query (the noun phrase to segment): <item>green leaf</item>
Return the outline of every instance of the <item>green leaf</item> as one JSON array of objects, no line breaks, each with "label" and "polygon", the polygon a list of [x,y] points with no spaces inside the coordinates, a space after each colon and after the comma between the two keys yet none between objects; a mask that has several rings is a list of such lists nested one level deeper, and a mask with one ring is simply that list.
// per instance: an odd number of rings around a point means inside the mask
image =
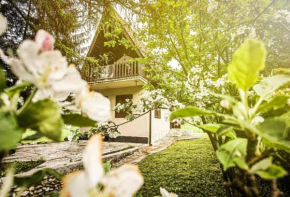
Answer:
[{"label": "green leaf", "polygon": [[268,158],[266,158],[258,162],[252,166],[249,172],[253,174],[259,171],[263,171],[269,168],[272,164],[272,158],[270,157]]},{"label": "green leaf", "polygon": [[5,90],[6,84],[6,78],[5,74],[1,68],[0,73],[0,92],[3,92],[4,88]]},{"label": "green leaf", "polygon": [[283,114],[280,116],[275,117],[274,120],[278,120],[284,122],[287,126],[289,129],[290,125],[290,111],[288,111],[288,112]]},{"label": "green leaf", "polygon": [[13,97],[14,94],[22,92],[25,88],[34,86],[32,84],[27,82],[23,82],[23,83],[18,84],[4,90],[7,94],[9,97]]},{"label": "green leaf", "polygon": [[276,96],[267,102],[267,103],[260,105],[257,111],[258,112],[265,112],[270,109],[275,108],[273,109],[278,109],[284,107],[287,103],[287,102],[290,97],[285,95],[279,95],[277,96]]},{"label": "green leaf", "polygon": [[237,158],[238,157],[242,158],[242,157],[246,156],[247,143],[247,139],[239,138],[232,140],[221,146],[220,147],[217,151],[216,153],[218,160],[222,163],[223,167],[223,168],[226,172],[227,169],[236,165],[235,161],[237,161],[236,157]]},{"label": "green leaf", "polygon": [[249,168],[245,160],[243,159],[245,158],[238,157],[234,157],[233,162],[234,160],[234,162],[239,168],[244,170],[248,170]]},{"label": "green leaf", "polygon": [[276,148],[280,150],[284,150],[285,151],[290,152],[290,141],[286,140],[273,140],[263,139],[263,141],[264,145],[270,148]]},{"label": "green leaf", "polygon": [[264,138],[268,139],[269,140],[279,140],[283,138],[286,131],[286,124],[283,122],[279,120],[272,119],[268,119],[261,123],[256,126],[260,131],[261,132],[260,135]]},{"label": "green leaf", "polygon": [[239,101],[234,98],[234,97],[227,95],[219,94],[215,93],[211,93],[212,95],[223,99],[226,100],[227,100],[232,103],[235,104]]},{"label": "green leaf", "polygon": [[238,88],[243,90],[246,91],[250,89],[256,82],[258,78],[259,72],[259,71],[264,69],[265,67],[265,63],[266,51],[261,42],[253,40],[246,40],[246,42],[239,47],[235,52],[233,55],[233,60],[229,65],[228,69],[228,73],[230,81],[234,83]]},{"label": "green leaf", "polygon": [[18,142],[20,142],[23,131],[18,127],[17,121],[15,117],[10,113],[8,112],[0,111],[0,137],[0,151],[7,150],[9,150],[13,148],[17,145]]},{"label": "green leaf", "polygon": [[280,166],[278,166],[274,164],[273,163],[270,167],[265,170],[261,170],[256,172],[257,176],[258,175],[262,178],[268,180],[270,180],[284,177],[285,176],[288,174],[287,171],[286,171]]},{"label": "green leaf", "polygon": [[188,117],[200,116],[205,115],[213,115],[216,113],[211,111],[210,111],[203,109],[202,109],[195,107],[187,107],[180,109],[173,112],[172,113],[170,117],[170,121],[171,121],[177,118]]},{"label": "green leaf", "polygon": [[220,136],[224,135],[232,139],[233,139],[237,138],[236,133],[233,129],[233,127],[229,126],[221,126],[217,131],[217,135]]},{"label": "green leaf", "polygon": [[221,126],[224,126],[220,124],[205,124],[203,125],[199,125],[198,127],[210,132],[215,133],[216,133]]},{"label": "green leaf", "polygon": [[21,187],[29,187],[37,184],[41,182],[46,175],[50,175],[54,177],[59,180],[60,180],[65,176],[52,169],[49,169],[48,168],[38,171],[30,176],[26,177],[15,177],[14,184]]},{"label": "green leaf", "polygon": [[253,86],[253,90],[261,97],[264,98],[268,96],[270,94],[274,92],[280,88],[290,83],[290,76],[286,75],[275,75],[277,76],[267,77],[269,78],[264,78],[260,83]]},{"label": "green leaf", "polygon": [[45,99],[31,104],[26,110],[19,114],[17,118],[19,123],[19,126],[25,129],[29,128],[33,130],[37,131],[41,133],[45,136],[55,141],[60,141],[63,123],[58,105],[56,103],[49,99]]},{"label": "green leaf", "polygon": [[81,127],[95,127],[96,125],[96,121],[94,121],[87,117],[83,116],[79,114],[63,114],[62,116],[62,120],[63,118],[65,124],[70,125]]},{"label": "green leaf", "polygon": [[103,166],[105,174],[108,174],[106,173],[110,172],[111,168],[111,160],[108,161],[104,163],[103,162]]},{"label": "green leaf", "polygon": [[263,143],[268,147],[276,148],[282,150],[289,151],[290,153],[290,141],[284,139],[287,137],[287,125],[284,121],[277,118],[278,119],[272,119],[266,120],[262,123],[256,126],[249,126],[245,124],[244,125],[246,128],[262,137],[263,137]]}]

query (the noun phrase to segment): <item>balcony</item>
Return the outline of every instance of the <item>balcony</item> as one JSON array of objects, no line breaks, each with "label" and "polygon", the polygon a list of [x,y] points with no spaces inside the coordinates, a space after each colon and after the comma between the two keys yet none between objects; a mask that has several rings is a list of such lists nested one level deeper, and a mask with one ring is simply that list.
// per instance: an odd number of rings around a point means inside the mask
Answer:
[{"label": "balcony", "polygon": [[87,72],[82,74],[82,78],[90,84],[92,89],[97,89],[116,88],[125,87],[138,86],[142,85],[147,82],[143,68],[145,65],[142,64],[127,56],[125,56],[113,64],[109,65],[103,66],[97,69],[92,67],[86,70]]}]

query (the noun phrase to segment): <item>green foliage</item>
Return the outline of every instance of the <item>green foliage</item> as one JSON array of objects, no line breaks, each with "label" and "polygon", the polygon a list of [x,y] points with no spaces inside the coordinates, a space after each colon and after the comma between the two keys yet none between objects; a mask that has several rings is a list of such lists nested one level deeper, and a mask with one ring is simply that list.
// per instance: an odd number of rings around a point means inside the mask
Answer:
[{"label": "green foliage", "polygon": [[287,103],[287,102],[290,97],[287,95],[279,95],[277,96],[276,96],[271,99],[265,103],[259,106],[257,112],[262,112],[262,113],[271,109],[278,109],[284,107]]},{"label": "green foliage", "polygon": [[286,125],[284,122],[277,120],[272,119],[268,119],[258,125],[257,124],[257,128],[261,131],[262,131],[261,135],[265,138],[269,140],[275,140],[273,141],[279,140],[283,138],[284,134],[286,131]]},{"label": "green foliage", "polygon": [[40,159],[36,161],[30,161],[26,162],[18,161],[6,164],[7,165],[4,165],[5,170],[0,172],[0,177],[1,177],[5,176],[7,172],[11,169],[13,169],[15,174],[19,174],[25,172],[26,172],[45,162],[43,159]]},{"label": "green foliage", "polygon": [[22,82],[24,83],[17,84],[13,86],[6,89],[5,90],[5,91],[9,97],[13,97],[13,95],[18,94],[28,87],[31,87],[32,85],[33,84],[26,82]]},{"label": "green foliage", "polygon": [[170,117],[170,119],[171,121],[177,118],[187,117],[191,117],[205,115],[213,115],[216,113],[214,112],[202,109],[200,109],[196,107],[186,107],[181,109],[180,109],[173,112],[172,113]]},{"label": "green foliage", "polygon": [[232,139],[238,138],[237,137],[236,132],[234,131],[232,126],[222,126],[216,131],[218,132],[216,132],[219,137],[223,136],[224,135]]},{"label": "green foliage", "polygon": [[111,169],[111,160],[108,161],[104,163],[103,162],[103,166],[105,174],[107,174]]},{"label": "green foliage", "polygon": [[[221,113],[216,109],[214,112],[198,108],[192,107],[181,109],[173,113],[171,118],[213,115],[220,122],[202,125],[200,127],[220,137],[216,154],[225,171],[232,167],[240,169],[240,175],[235,178],[242,183],[231,182],[233,189],[237,189],[244,196],[250,195],[243,190],[247,188],[250,192],[255,193],[259,189],[255,186],[249,187],[252,181],[249,177],[253,174],[259,175],[262,179],[273,180],[272,184],[276,185],[275,180],[282,177],[286,176],[287,172],[273,160],[269,153],[275,154],[277,149],[290,151],[289,127],[290,129],[289,112],[279,116],[274,117],[269,116],[266,120],[259,116],[261,112],[266,113],[270,111],[285,107],[290,96],[280,91],[277,95],[276,91],[289,84],[290,77],[286,75],[279,75],[262,79],[259,84],[254,85],[258,80],[260,71],[264,69],[266,51],[260,42],[252,40],[248,40],[234,53],[232,62],[228,68],[228,75],[231,82],[235,84],[239,91],[240,101],[235,98],[227,96],[217,96],[226,99],[221,102],[221,106],[227,110]],[[249,91],[252,86],[257,95],[249,96]],[[224,136],[231,138],[229,142]],[[238,139],[235,131],[239,132]],[[260,161],[260,157],[265,158]],[[243,184],[244,180],[248,184]],[[222,121],[224,125],[220,124]]]},{"label": "green foliage", "polygon": [[81,127],[92,127],[96,126],[96,121],[94,121],[90,119],[87,117],[83,116],[79,114],[62,114],[62,118],[64,122],[64,124],[76,126]]},{"label": "green foliage", "polygon": [[280,166],[278,166],[274,164],[273,163],[270,167],[265,170],[257,171],[256,173],[261,177],[264,179],[269,180],[280,178],[281,178],[287,175],[288,173]]},{"label": "green foliage", "polygon": [[20,127],[27,129],[28,128],[35,130],[41,133],[45,136],[55,141],[60,141],[61,134],[63,125],[63,121],[60,114],[58,105],[54,102],[49,99],[44,99],[46,100],[41,100],[35,103],[33,103],[25,110],[21,113],[17,117]]},{"label": "green foliage", "polygon": [[6,78],[5,74],[1,69],[0,71],[0,92],[1,92],[5,89],[6,85]]},{"label": "green foliage", "polygon": [[200,125],[199,127],[207,131],[209,131],[213,133],[216,133],[218,130],[222,125],[220,124],[203,124],[205,125]]},{"label": "green foliage", "polygon": [[265,78],[258,84],[253,86],[254,91],[262,98],[264,98],[268,96],[270,94],[274,92],[280,88],[290,83],[290,77],[287,75],[278,75],[266,78]]},{"label": "green foliage", "polygon": [[228,73],[230,81],[236,84],[237,88],[239,88],[245,91],[249,90],[255,83],[258,79],[259,71],[264,69],[265,67],[265,61],[266,53],[265,49],[262,45],[262,43],[257,41],[251,40],[247,40],[243,45],[239,47],[233,55],[233,59],[232,63],[229,64],[228,69]]},{"label": "green foliage", "polygon": [[23,132],[24,131],[20,128],[19,127],[16,118],[9,112],[4,111],[0,110],[0,137],[0,151],[7,150],[9,150],[15,147],[20,140]]},{"label": "green foliage", "polygon": [[264,159],[260,161],[253,165],[249,171],[249,172],[254,174],[255,173],[262,170],[262,171],[268,169],[272,164],[272,158],[270,157],[265,159]]},{"label": "green foliage", "polygon": [[35,185],[41,182],[46,175],[50,175],[55,177],[56,179],[60,180],[65,176],[52,169],[43,169],[35,173],[28,177],[15,177],[14,182],[15,185],[22,187],[29,187],[33,185]]},{"label": "green foliage", "polygon": [[244,160],[239,159],[242,157],[242,158],[246,156],[247,144],[247,139],[239,138],[230,141],[220,147],[216,153],[219,160],[223,165],[223,169],[226,170],[231,167],[233,167],[237,164],[239,166],[244,166],[245,164]]}]

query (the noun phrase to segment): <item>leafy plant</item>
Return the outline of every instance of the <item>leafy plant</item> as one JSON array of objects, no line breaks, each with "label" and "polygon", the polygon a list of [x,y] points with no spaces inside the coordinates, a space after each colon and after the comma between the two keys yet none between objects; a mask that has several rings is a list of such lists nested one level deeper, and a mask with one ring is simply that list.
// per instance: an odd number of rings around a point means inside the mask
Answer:
[{"label": "leafy plant", "polygon": [[[230,180],[224,184],[233,189],[233,193],[238,192],[244,196],[259,196],[259,190],[257,185],[255,176],[259,176],[264,179],[271,181],[271,196],[278,196],[282,193],[277,187],[277,179],[283,177],[288,174],[275,160],[277,150],[283,150],[290,151],[289,128],[289,112],[280,116],[263,118],[259,115],[263,113],[284,107],[287,103],[288,95],[275,95],[276,91],[290,84],[290,76],[284,75],[271,76],[260,80],[259,76],[259,72],[265,68],[265,63],[266,51],[261,42],[254,40],[247,40],[241,47],[237,49],[233,56],[233,60],[228,67],[228,75],[231,82],[235,84],[239,92],[239,99],[234,97],[214,94],[222,99],[221,106],[227,109],[226,113],[220,113],[220,111],[214,111],[193,107],[186,107],[176,111],[171,114],[171,120],[182,117],[205,116],[214,116],[222,119],[222,124],[208,124],[199,126],[207,131],[218,135],[221,143],[216,152],[217,157],[222,165],[224,170],[231,174]],[[249,90],[255,90],[256,102],[250,102]],[[238,169],[237,173],[233,176],[232,166]],[[229,133],[232,134],[230,138]]]}]

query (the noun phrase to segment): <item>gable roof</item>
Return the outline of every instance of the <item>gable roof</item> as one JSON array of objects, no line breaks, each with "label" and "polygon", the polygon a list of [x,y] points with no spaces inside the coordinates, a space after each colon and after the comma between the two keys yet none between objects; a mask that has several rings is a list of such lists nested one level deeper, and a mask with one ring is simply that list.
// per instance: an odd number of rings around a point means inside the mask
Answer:
[{"label": "gable roof", "polygon": [[109,8],[105,10],[104,9],[103,15],[96,30],[95,34],[89,49],[87,56],[91,56],[94,48],[97,43],[97,40],[100,39],[101,35],[100,36],[101,31],[102,31],[100,27],[103,21],[104,23],[106,19],[104,16],[105,12],[111,12],[111,14],[113,14],[114,19],[121,24],[123,29],[122,33],[126,39],[130,42],[131,46],[137,46],[135,50],[135,51],[139,57],[144,57],[146,53],[146,51],[144,43],[140,42],[134,35],[134,33],[131,28],[129,24],[125,22],[125,21],[117,12],[112,6],[109,6]]}]

